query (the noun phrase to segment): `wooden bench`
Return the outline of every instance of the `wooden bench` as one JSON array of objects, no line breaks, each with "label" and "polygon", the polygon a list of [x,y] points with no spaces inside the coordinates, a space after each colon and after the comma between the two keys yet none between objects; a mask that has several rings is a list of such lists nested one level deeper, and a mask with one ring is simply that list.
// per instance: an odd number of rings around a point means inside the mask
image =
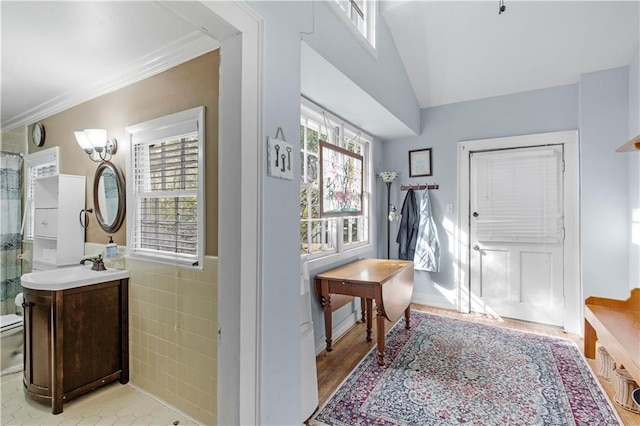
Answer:
[{"label": "wooden bench", "polygon": [[631,291],[630,298],[624,301],[613,299],[594,297],[587,298],[585,302],[585,322],[584,355],[588,358],[595,358],[595,347],[596,339],[603,346],[619,367],[624,367],[637,384],[640,384],[640,288],[636,288]]}]

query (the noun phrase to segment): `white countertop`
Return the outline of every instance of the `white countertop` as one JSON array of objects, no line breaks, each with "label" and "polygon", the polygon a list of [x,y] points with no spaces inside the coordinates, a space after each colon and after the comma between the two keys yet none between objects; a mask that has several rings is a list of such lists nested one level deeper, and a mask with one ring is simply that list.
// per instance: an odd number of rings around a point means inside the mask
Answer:
[{"label": "white countertop", "polygon": [[104,271],[95,271],[91,270],[91,265],[87,265],[43,271],[38,271],[25,274],[21,276],[21,283],[24,288],[36,290],[42,290],[55,291],[68,289],[117,280],[129,277],[129,271],[114,269],[108,269]]}]

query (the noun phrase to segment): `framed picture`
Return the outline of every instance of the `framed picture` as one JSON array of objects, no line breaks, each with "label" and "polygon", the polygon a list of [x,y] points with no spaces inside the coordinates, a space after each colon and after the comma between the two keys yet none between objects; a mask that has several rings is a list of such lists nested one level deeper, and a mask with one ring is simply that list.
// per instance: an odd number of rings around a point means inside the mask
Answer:
[{"label": "framed picture", "polygon": [[413,150],[409,151],[409,176],[411,177],[432,176],[432,148],[427,149]]},{"label": "framed picture", "polygon": [[363,157],[359,155],[329,143],[320,142],[320,200],[320,215],[325,217],[330,216],[357,215],[362,213],[363,169]]}]

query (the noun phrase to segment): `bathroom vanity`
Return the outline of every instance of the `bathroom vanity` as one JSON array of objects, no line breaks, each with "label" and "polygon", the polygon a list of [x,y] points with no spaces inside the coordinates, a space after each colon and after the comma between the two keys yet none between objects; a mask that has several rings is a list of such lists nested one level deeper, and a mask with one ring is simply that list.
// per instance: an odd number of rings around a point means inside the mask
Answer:
[{"label": "bathroom vanity", "polygon": [[119,270],[93,271],[88,267],[83,266],[43,272],[35,272],[23,275],[25,356],[23,381],[25,395],[34,400],[51,405],[53,414],[61,414],[65,402],[116,380],[123,384],[129,381],[128,338],[128,272]]}]

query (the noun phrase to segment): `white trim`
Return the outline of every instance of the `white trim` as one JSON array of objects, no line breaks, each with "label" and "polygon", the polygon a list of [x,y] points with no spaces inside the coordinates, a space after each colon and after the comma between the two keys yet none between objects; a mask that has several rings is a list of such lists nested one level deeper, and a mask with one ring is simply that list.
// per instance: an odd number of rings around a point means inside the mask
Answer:
[{"label": "white trim", "polygon": [[[359,319],[360,311],[355,310],[338,324],[333,327],[332,332],[332,340],[334,345],[351,327],[358,323]],[[326,346],[325,335],[320,340],[315,342],[315,350],[316,356],[326,350]],[[353,307],[353,304],[350,305]]]},{"label": "white trim", "polygon": [[359,30],[349,18],[345,12],[335,0],[329,0],[328,2],[329,9],[336,14],[336,15],[354,35],[355,38],[375,60],[379,59],[376,45],[377,39],[377,29],[378,25],[377,21],[381,18],[378,14],[378,1],[371,1],[372,10],[368,12],[367,17],[369,19],[373,18],[372,28],[369,30],[371,35],[370,34],[371,40],[359,31]]},{"label": "white trim", "polygon": [[336,263],[342,260],[359,256],[371,251],[374,247],[374,245],[370,243],[365,245],[338,253],[334,253],[330,255],[321,256],[314,259],[310,258],[308,254],[305,254],[300,257],[304,258],[306,255],[309,262],[310,269],[314,269],[323,267],[331,265]]},{"label": "white trim", "polygon": [[[334,125],[340,125],[340,136],[344,137],[345,129],[351,133],[360,135],[364,142],[359,141],[366,151],[363,155],[365,162],[363,181],[363,196],[366,200],[367,215],[361,214],[368,220],[368,233],[367,240],[344,244],[341,232],[337,232],[336,239],[336,247],[323,251],[301,254],[301,258],[307,258],[312,269],[331,265],[342,260],[359,256],[373,249],[373,231],[376,224],[373,216],[373,187],[375,178],[374,167],[374,144],[376,140],[370,135],[354,125],[329,111],[305,97],[301,95],[301,118],[314,120],[320,123],[322,129],[325,116]],[[330,129],[325,129],[328,133]],[[312,185],[300,183],[304,185]]]},{"label": "white trim", "polygon": [[[203,269],[206,231],[205,227],[206,185],[204,160],[205,156],[205,106],[200,106],[125,127],[129,139],[131,155],[128,157],[127,168],[129,178],[127,182],[127,203],[129,207],[127,211],[127,254],[133,258],[139,257],[148,260],[196,269]],[[133,228],[139,226],[136,219],[138,215],[136,199],[135,195],[142,194],[148,198],[149,194],[135,189],[136,181],[134,146],[139,145],[147,145],[156,141],[179,137],[184,132],[192,133],[196,128],[198,139],[198,187],[194,194],[190,191],[171,191],[155,192],[156,196],[168,195],[172,197],[190,195],[196,195],[198,201],[197,206],[197,256],[193,257],[176,254],[174,259],[170,253],[155,253],[142,249],[132,240],[139,235]],[[198,265],[193,265],[195,259]]]},{"label": "white trim", "polygon": [[215,40],[199,31],[193,31],[185,36],[163,47],[140,58],[128,67],[124,68],[118,73],[100,81],[96,81],[93,86],[76,92],[70,91],[55,97],[41,104],[2,123],[2,128],[8,130],[40,120],[71,108],[82,103],[145,79],[174,67],[218,48],[220,44]]},{"label": "white trim", "polygon": [[411,304],[416,304],[439,308],[449,310],[457,310],[456,304],[449,301],[444,296],[440,295],[418,294],[413,293],[411,300]]},{"label": "white trim", "polygon": [[[260,321],[262,317],[262,194],[263,190],[262,173],[262,144],[258,142],[263,140],[263,79],[264,21],[245,2],[230,2],[208,1],[201,3],[222,19],[241,33],[241,72],[240,115],[233,116],[227,110],[228,122],[221,119],[220,129],[226,128],[229,133],[238,132],[239,149],[241,164],[237,164],[236,172],[242,174],[233,188],[239,195],[240,210],[231,216],[230,228],[240,230],[234,237],[239,243],[240,256],[231,257],[225,248],[225,241],[219,239],[220,270],[226,270],[225,275],[220,275],[219,285],[235,286],[235,290],[229,290],[239,301],[240,307],[239,312],[234,312],[225,317],[221,313],[220,320],[223,325],[235,321],[239,331],[239,338],[232,338],[239,351],[236,365],[218,365],[219,370],[226,368],[239,368],[239,388],[232,383],[218,382],[218,396],[228,383],[238,394],[228,395],[227,404],[218,404],[218,420],[222,422],[231,417],[238,419],[237,424],[263,424],[261,403],[262,359],[262,333]],[[223,193],[221,184],[220,207],[224,210]],[[234,301],[220,299],[219,305]],[[231,276],[234,282],[222,282]]]},{"label": "white trim", "polygon": [[457,266],[455,280],[458,291],[457,308],[459,312],[469,312],[469,263],[465,260],[469,258],[469,238],[465,231],[469,229],[469,153],[475,151],[555,144],[564,144],[566,170],[564,174],[564,207],[566,236],[564,243],[564,284],[565,292],[564,315],[564,329],[569,333],[582,334],[582,285],[580,272],[579,215],[579,138],[577,130],[566,131],[459,142],[457,148],[458,192],[458,223],[456,239]]}]

